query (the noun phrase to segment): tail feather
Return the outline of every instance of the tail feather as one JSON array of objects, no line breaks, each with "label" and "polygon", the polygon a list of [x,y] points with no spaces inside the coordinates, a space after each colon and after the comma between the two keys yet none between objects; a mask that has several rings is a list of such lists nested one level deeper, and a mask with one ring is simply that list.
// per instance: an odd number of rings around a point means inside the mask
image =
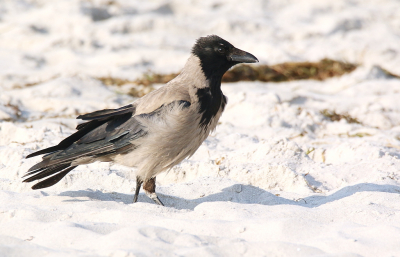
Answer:
[{"label": "tail feather", "polygon": [[24,180],[23,182],[32,182],[32,181],[44,178],[63,170],[69,167],[71,163],[66,163],[58,165],[42,168],[27,174],[28,175],[34,175]]},{"label": "tail feather", "polygon": [[[38,169],[28,172],[24,175],[21,177],[23,178],[27,177],[39,172],[44,170],[45,169],[47,168],[45,167]],[[24,180],[23,182],[25,182]]]},{"label": "tail feather", "polygon": [[24,176],[30,175],[28,174],[37,173],[34,171],[40,170],[38,169],[43,169],[49,166],[50,159],[46,159],[46,160],[41,161],[43,162],[38,163],[33,166],[28,170],[26,175]]},{"label": "tail feather", "polygon": [[60,181],[61,179],[77,166],[72,166],[57,174],[32,186],[32,189],[37,190],[35,189],[40,189],[52,186],[53,185]]},{"label": "tail feather", "polygon": [[26,158],[34,157],[35,156],[45,154],[40,162],[30,168],[24,178],[27,178],[22,182],[29,182],[44,179],[33,186],[32,189],[38,189],[51,186],[60,181],[63,177],[80,163],[89,163],[99,158],[110,155],[128,151],[136,148],[130,141],[147,134],[143,131],[145,127],[134,118],[132,116],[135,111],[135,106],[131,105],[127,105],[118,109],[112,109],[102,110],[77,117],[88,122],[78,125],[76,132],[63,140],[57,145],[29,154]]}]

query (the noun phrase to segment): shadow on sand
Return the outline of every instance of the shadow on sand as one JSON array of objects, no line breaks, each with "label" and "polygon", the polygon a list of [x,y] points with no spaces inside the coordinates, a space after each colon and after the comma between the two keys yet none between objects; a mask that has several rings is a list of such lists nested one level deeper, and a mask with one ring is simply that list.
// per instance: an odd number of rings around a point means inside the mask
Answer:
[{"label": "shadow on sand", "polygon": [[[361,183],[351,186],[345,187],[327,196],[318,194],[295,200],[290,200],[273,194],[265,190],[249,185],[236,184],[229,187],[225,188],[221,192],[195,199],[187,199],[174,196],[165,195],[157,193],[161,200],[168,207],[172,207],[178,209],[189,209],[193,210],[199,204],[206,202],[227,201],[245,204],[280,205],[291,204],[311,208],[320,206],[324,204],[345,198],[359,192],[375,192],[400,193],[400,187],[392,185],[383,185],[368,183]],[[69,191],[60,193],[60,196],[68,196],[74,199],[64,200],[69,202],[86,201],[109,201],[120,202],[126,204],[132,204],[133,198],[133,194],[126,194],[113,192],[111,193],[105,193],[98,190],[89,190]],[[155,203],[142,193],[139,196],[138,202]]]}]

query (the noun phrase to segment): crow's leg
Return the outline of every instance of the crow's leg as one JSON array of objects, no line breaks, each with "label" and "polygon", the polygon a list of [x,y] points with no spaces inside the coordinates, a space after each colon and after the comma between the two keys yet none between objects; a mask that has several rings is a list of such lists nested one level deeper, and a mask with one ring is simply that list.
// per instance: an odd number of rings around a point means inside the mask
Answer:
[{"label": "crow's leg", "polygon": [[136,180],[136,188],[133,202],[135,202],[133,203],[137,202],[140,189],[143,182],[137,175]]},{"label": "crow's leg", "polygon": [[144,182],[143,188],[147,196],[153,200],[153,201],[159,205],[165,206],[164,205],[161,201],[160,201],[155,192],[156,185],[155,184],[156,178],[154,177]]}]

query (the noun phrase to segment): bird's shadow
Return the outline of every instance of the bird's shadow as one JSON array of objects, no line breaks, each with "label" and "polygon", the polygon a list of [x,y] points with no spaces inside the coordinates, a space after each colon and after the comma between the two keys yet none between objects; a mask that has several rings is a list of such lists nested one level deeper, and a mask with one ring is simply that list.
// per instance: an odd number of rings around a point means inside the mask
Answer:
[{"label": "bird's shadow", "polygon": [[[400,193],[400,187],[392,185],[382,185],[370,183],[362,183],[345,187],[329,195],[317,194],[303,198],[290,200],[271,193],[265,190],[250,185],[236,184],[229,187],[225,188],[220,192],[195,199],[187,199],[179,197],[166,195],[158,193],[159,199],[168,207],[172,207],[178,209],[185,209],[194,210],[195,207],[205,202],[228,201],[237,203],[248,204],[275,205],[296,205],[311,208],[317,207],[328,203],[348,197],[358,192],[375,192]],[[66,191],[59,194],[61,196],[68,196],[73,199],[63,200],[66,202],[89,201],[112,201],[127,204],[132,204],[133,200],[133,194],[126,194],[113,192],[111,193],[105,193],[98,190],[89,190],[70,191]],[[140,193],[138,201],[154,204],[154,202],[143,193]]]}]

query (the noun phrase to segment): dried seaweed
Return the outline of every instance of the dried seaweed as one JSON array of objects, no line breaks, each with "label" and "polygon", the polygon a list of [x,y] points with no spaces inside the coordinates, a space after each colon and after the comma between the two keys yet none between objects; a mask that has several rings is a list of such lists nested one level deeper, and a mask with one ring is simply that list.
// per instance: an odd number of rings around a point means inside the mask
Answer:
[{"label": "dried seaweed", "polygon": [[361,124],[361,122],[355,118],[351,117],[348,113],[343,114],[339,114],[334,111],[330,111],[326,109],[325,109],[321,111],[321,114],[326,117],[331,121],[339,121],[343,119],[345,119],[348,123],[352,123]]},{"label": "dried seaweed", "polygon": [[318,62],[289,62],[268,66],[270,65],[241,65],[234,68],[226,73],[223,78],[223,82],[252,81],[275,82],[309,79],[320,80],[324,80],[331,77],[338,76],[351,72],[356,69],[357,65],[328,59],[324,59]]}]

